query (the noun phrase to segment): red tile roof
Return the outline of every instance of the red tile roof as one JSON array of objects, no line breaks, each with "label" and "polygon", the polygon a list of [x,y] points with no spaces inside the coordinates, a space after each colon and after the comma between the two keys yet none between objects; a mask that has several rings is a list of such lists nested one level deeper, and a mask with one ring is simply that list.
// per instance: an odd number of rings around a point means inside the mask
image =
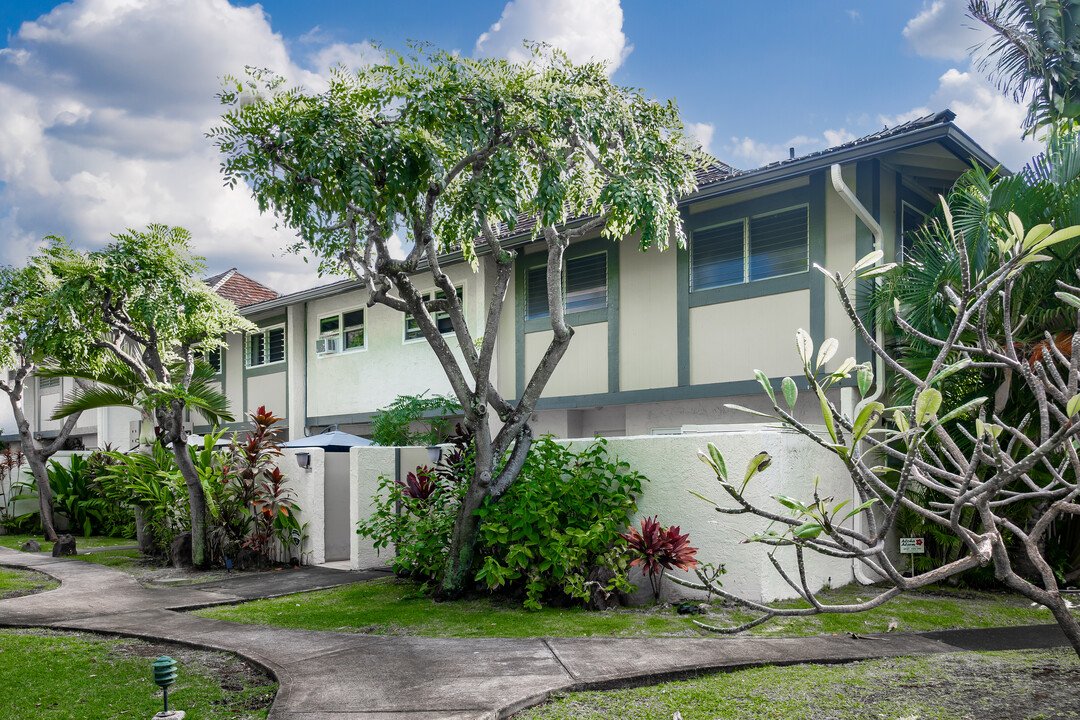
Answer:
[{"label": "red tile roof", "polygon": [[279,293],[238,272],[235,267],[227,271],[209,278],[205,281],[217,294],[231,301],[239,308],[279,297]]}]

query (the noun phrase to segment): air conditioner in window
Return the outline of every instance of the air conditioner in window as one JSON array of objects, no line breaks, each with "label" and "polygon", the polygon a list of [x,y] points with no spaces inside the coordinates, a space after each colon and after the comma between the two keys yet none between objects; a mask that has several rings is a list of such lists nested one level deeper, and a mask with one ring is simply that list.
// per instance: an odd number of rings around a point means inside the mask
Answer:
[{"label": "air conditioner in window", "polygon": [[317,354],[322,354],[335,353],[339,351],[340,338],[336,336],[328,337],[316,339],[315,349]]}]

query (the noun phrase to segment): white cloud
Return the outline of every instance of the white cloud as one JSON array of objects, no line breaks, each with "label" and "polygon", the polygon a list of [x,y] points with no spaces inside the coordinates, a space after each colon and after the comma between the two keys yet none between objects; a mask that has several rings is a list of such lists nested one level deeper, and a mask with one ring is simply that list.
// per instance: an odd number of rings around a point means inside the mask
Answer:
[{"label": "white cloud", "polygon": [[[0,233],[0,262],[21,263],[46,234],[63,234],[79,247],[100,247],[112,233],[154,222],[182,225],[192,231],[196,252],[207,256],[211,272],[234,267],[284,292],[318,284],[313,267],[281,250],[295,239],[289,231],[276,229],[273,216],[261,214],[245,189],[223,189],[217,152],[203,134],[222,112],[214,97],[223,74],[242,74],[245,64],[269,67],[304,85],[318,86],[322,78],[292,63],[281,36],[273,32],[260,6],[234,7],[225,0],[75,0],[23,25],[0,54]],[[313,57],[351,61],[363,56],[365,46],[331,45]]]},{"label": "white cloud", "polygon": [[988,81],[974,71],[963,72],[951,68],[939,79],[939,87],[931,99],[935,107],[948,107],[956,113],[956,124],[999,160],[1012,170],[1018,170],[1040,149],[1038,142],[1031,140],[1021,141],[1021,126],[1027,111],[1027,106],[1015,103],[1001,93]]},{"label": "white cloud", "polygon": [[685,128],[688,135],[697,141],[705,152],[712,152],[711,148],[711,144],[715,129],[714,123],[690,123],[685,123]]},{"label": "white cloud", "polygon": [[903,34],[917,54],[923,56],[958,61],[971,57],[971,49],[990,36],[991,31],[982,24],[966,16],[967,0],[933,0],[933,2],[924,2],[922,9],[904,28]]},{"label": "white cloud", "polygon": [[516,62],[527,62],[531,57],[522,44],[525,40],[548,43],[564,51],[574,61],[604,60],[609,64],[609,73],[614,72],[633,49],[622,32],[623,15],[619,0],[514,0],[506,4],[499,20],[478,38],[473,53],[478,57],[503,57]]},{"label": "white cloud", "polygon": [[321,74],[326,74],[338,65],[350,70],[354,70],[362,66],[379,62],[385,59],[385,54],[366,41],[359,43],[334,43],[321,48],[310,57],[309,65],[314,71]]},{"label": "white cloud", "polygon": [[768,143],[748,137],[732,137],[727,145],[722,149],[724,154],[719,158],[737,167],[751,169],[763,166],[773,162],[789,159],[793,147],[796,158],[821,150],[848,142],[855,139],[855,135],[845,129],[825,129],[820,137],[812,137],[805,135],[796,136],[782,143]]}]

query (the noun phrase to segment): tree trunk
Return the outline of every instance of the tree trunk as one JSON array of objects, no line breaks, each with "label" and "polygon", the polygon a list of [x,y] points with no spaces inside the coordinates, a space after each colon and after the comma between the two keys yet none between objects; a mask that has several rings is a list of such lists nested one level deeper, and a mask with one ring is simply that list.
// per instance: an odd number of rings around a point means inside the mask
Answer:
[{"label": "tree trunk", "polygon": [[481,484],[480,475],[481,471],[478,467],[459,508],[452,534],[450,547],[443,579],[438,594],[441,598],[452,599],[460,597],[464,592],[467,583],[471,577],[471,572],[479,530],[480,520],[475,511],[481,507],[487,495],[487,487]]},{"label": "tree trunk", "polygon": [[189,500],[192,540],[192,564],[198,568],[206,568],[210,564],[207,520],[208,506],[198,472],[190,456],[187,444],[184,440],[177,439],[172,442],[173,453],[186,486]]},{"label": "tree trunk", "polygon": [[1055,592],[1055,601],[1046,605],[1050,609],[1077,656],[1080,660],[1080,621],[1065,604],[1059,592]]},{"label": "tree trunk", "polygon": [[38,495],[41,527],[44,538],[48,541],[56,542],[58,536],[55,527],[55,521],[53,509],[53,500],[45,460],[40,455],[36,448],[31,445],[24,450],[24,455],[33,475]]},{"label": "tree trunk", "polygon": [[146,520],[145,511],[141,505],[132,505],[135,523],[138,548],[139,552],[145,555],[155,555],[158,549],[153,537],[149,531]]}]

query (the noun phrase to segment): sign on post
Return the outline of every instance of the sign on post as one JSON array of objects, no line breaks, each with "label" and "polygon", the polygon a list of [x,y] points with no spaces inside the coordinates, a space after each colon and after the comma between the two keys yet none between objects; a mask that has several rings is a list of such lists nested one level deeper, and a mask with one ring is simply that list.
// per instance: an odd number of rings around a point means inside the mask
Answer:
[{"label": "sign on post", "polygon": [[924,538],[900,538],[900,554],[925,554],[925,549]]}]

